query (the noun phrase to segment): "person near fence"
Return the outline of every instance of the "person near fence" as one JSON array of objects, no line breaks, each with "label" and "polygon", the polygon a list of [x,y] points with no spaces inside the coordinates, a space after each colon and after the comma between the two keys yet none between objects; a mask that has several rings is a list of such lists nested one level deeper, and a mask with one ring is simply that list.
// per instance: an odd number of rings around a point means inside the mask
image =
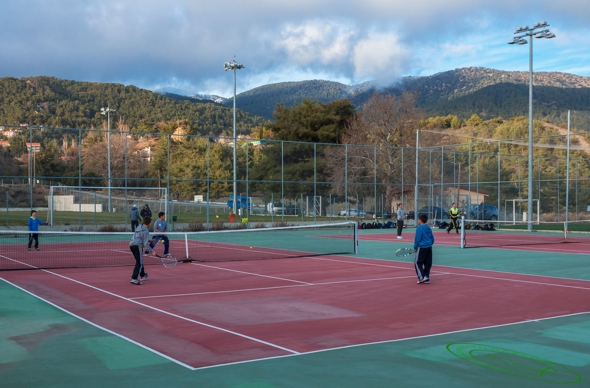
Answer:
[{"label": "person near fence", "polygon": [[402,203],[398,203],[397,216],[397,239],[402,239],[402,233],[404,222],[405,215],[406,213],[404,209],[403,208]]},{"label": "person near fence", "polygon": [[147,216],[143,218],[142,225],[137,227],[131,240],[130,245],[130,249],[136,261],[133,271],[130,283],[136,285],[140,285],[143,281],[147,279],[148,275],[144,268],[143,261],[143,250],[145,249],[147,253],[152,252],[150,245],[149,226],[151,223],[151,217]]},{"label": "person near fence", "polygon": [[416,254],[414,263],[416,272],[418,276],[418,284],[430,284],[430,272],[432,265],[432,246],[434,243],[434,237],[431,228],[427,225],[428,217],[426,214],[421,214],[418,218],[418,226],[416,230],[414,244],[414,250]]},{"label": "person near fence", "polygon": [[136,204],[134,204],[130,212],[131,227],[131,231],[134,232],[139,225],[140,217],[139,211]]},{"label": "person near fence", "polygon": [[169,255],[169,240],[167,236],[168,230],[168,225],[165,219],[165,212],[159,212],[158,216],[158,220],[155,221],[153,229],[155,234],[152,239],[149,245],[153,249],[158,243],[158,242],[162,241],[164,245],[164,255]]},{"label": "person near fence", "polygon": [[145,204],[143,209],[141,210],[140,214],[142,218],[147,217],[152,217],[152,214],[151,209],[150,209],[148,204]]},{"label": "person near fence", "polygon": [[447,229],[447,233],[450,233],[454,226],[457,234],[459,234],[458,223],[458,219],[460,212],[458,208],[456,207],[456,203],[452,203],[452,205],[448,213],[451,219],[451,223]]},{"label": "person near fence", "polygon": [[[29,231],[33,232],[37,232],[39,229],[39,225],[48,225],[48,223],[42,221],[36,217],[37,212],[35,210],[31,210],[30,214],[30,218],[28,220],[28,227]],[[35,249],[39,252],[39,237],[38,233],[29,233],[28,248],[30,252],[33,240],[35,241]]]}]

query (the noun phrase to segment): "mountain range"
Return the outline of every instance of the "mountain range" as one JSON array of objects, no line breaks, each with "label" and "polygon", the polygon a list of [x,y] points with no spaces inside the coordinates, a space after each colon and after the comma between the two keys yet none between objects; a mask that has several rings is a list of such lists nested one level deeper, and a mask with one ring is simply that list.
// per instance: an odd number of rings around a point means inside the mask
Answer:
[{"label": "mountain range", "polygon": [[[485,68],[467,67],[421,77],[405,77],[395,84],[385,88],[378,88],[370,82],[352,86],[332,81],[318,80],[269,84],[252,89],[237,95],[236,104],[239,109],[254,115],[270,119],[277,103],[283,103],[289,107],[305,98],[326,102],[348,97],[357,106],[361,106],[375,93],[388,93],[399,95],[404,92],[416,93],[418,97],[417,104],[428,115],[456,115],[464,119],[476,114],[483,118],[508,117],[528,114],[528,91],[529,73],[504,71]],[[567,110],[590,110],[590,78],[561,72],[536,72],[533,79],[534,91],[535,118],[560,116]],[[216,102],[228,107],[233,106],[233,98],[224,99],[213,95]],[[210,96],[191,94],[192,98],[214,100]],[[186,93],[176,89],[176,96]]]},{"label": "mountain range", "polygon": [[[62,80],[54,77],[40,76],[17,79],[10,77],[0,78],[0,124],[45,126],[67,128],[100,128],[106,124],[99,108],[108,106],[116,111],[116,125],[126,125],[132,130],[153,131],[157,123],[181,120],[186,120],[193,125],[197,133],[214,136],[231,134],[233,123],[233,99],[194,93],[187,93],[180,89],[166,88],[157,92],[119,84]],[[485,119],[500,117],[507,118],[526,115],[528,111],[528,72],[513,72],[469,67],[444,72],[424,77],[407,77],[386,88],[379,88],[369,82],[358,85],[347,85],[332,81],[316,80],[267,84],[239,94],[236,103],[238,110],[237,132],[241,134],[250,133],[253,128],[273,119],[272,115],[277,104],[291,106],[305,98],[325,103],[347,97],[359,108],[375,93],[387,93],[399,95],[405,92],[416,93],[418,106],[426,117],[455,115],[464,120],[476,114]],[[534,73],[534,113],[536,119],[544,119],[555,124],[563,124],[568,110],[590,112],[590,77],[554,72]]]}]

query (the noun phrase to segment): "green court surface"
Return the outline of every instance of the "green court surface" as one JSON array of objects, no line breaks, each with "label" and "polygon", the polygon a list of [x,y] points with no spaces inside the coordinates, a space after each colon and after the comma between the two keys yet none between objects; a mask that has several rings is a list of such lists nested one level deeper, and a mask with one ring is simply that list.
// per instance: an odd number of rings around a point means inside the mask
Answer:
[{"label": "green court surface", "polygon": [[[232,387],[236,388],[309,387],[514,387],[590,386],[590,312],[508,325],[365,345],[203,369],[190,370],[144,348],[77,318],[0,279],[0,387],[115,387],[132,386],[155,387]],[[590,261],[587,255],[560,254],[478,248],[462,250],[456,246],[435,246],[434,257],[435,266],[445,266],[590,280]],[[408,240],[386,242],[360,241],[358,256],[380,260],[412,261],[412,257],[400,259],[394,257],[395,250],[412,244],[408,235]],[[393,230],[361,231],[361,237],[365,234],[394,234]],[[518,295],[514,295],[514,303],[525,303]],[[586,296],[584,300],[590,309],[590,297]],[[407,287],[421,287],[413,283]]]}]

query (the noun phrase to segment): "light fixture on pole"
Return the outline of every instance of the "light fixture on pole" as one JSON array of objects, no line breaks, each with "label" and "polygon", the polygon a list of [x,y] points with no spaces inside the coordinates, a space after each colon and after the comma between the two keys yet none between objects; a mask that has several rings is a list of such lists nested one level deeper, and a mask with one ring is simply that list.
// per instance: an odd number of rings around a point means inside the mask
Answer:
[{"label": "light fixture on pole", "polygon": [[233,214],[236,214],[237,204],[237,148],[236,125],[236,71],[245,67],[237,63],[235,57],[232,62],[224,62],[224,71],[233,71],[234,77],[233,76],[234,84],[233,113],[233,205],[232,210]]},{"label": "light fixture on pole", "polygon": [[101,108],[101,115],[107,115],[107,156],[108,172],[107,170],[108,176],[108,211],[112,213],[112,200],[111,189],[112,185],[111,180],[111,154],[110,131],[110,112],[114,112],[116,111],[107,106],[107,108]]},{"label": "light fixture on pole", "polygon": [[[545,38],[550,39],[556,36],[546,28],[550,25],[544,21],[539,23],[535,23],[533,27],[529,28],[528,26],[518,27],[514,33],[514,38],[507,44],[515,44],[524,45],[530,42],[529,49],[529,138],[528,161],[528,203],[527,222],[529,231],[533,230],[532,214],[533,212],[533,184],[532,180],[533,174],[533,91],[533,37],[538,38]],[[528,41],[524,37],[529,37]]]}]

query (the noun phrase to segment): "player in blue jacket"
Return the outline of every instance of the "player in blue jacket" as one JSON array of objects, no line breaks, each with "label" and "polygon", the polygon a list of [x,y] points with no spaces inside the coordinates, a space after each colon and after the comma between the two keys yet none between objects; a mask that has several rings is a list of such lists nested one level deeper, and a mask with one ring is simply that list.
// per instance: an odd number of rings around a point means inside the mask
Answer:
[{"label": "player in blue jacket", "polygon": [[[37,212],[33,209],[30,213],[31,216],[28,220],[28,227],[29,231],[34,232],[39,231],[39,225],[48,225],[48,223],[42,221],[36,217]],[[28,249],[30,252],[33,240],[35,241],[35,249],[39,252],[39,237],[38,233],[29,233]]]},{"label": "player in blue jacket", "polygon": [[164,245],[164,255],[169,255],[169,240],[167,236],[168,231],[168,225],[165,219],[165,212],[159,212],[158,219],[154,224],[153,231],[154,229],[154,235],[149,245],[152,250],[158,243],[158,242],[162,241]]},{"label": "player in blue jacket", "polygon": [[432,265],[432,246],[434,243],[434,237],[431,229],[427,224],[428,218],[426,214],[420,214],[418,221],[419,226],[416,230],[414,242],[414,249],[416,253],[414,264],[418,278],[418,284],[430,284],[430,272]]}]

